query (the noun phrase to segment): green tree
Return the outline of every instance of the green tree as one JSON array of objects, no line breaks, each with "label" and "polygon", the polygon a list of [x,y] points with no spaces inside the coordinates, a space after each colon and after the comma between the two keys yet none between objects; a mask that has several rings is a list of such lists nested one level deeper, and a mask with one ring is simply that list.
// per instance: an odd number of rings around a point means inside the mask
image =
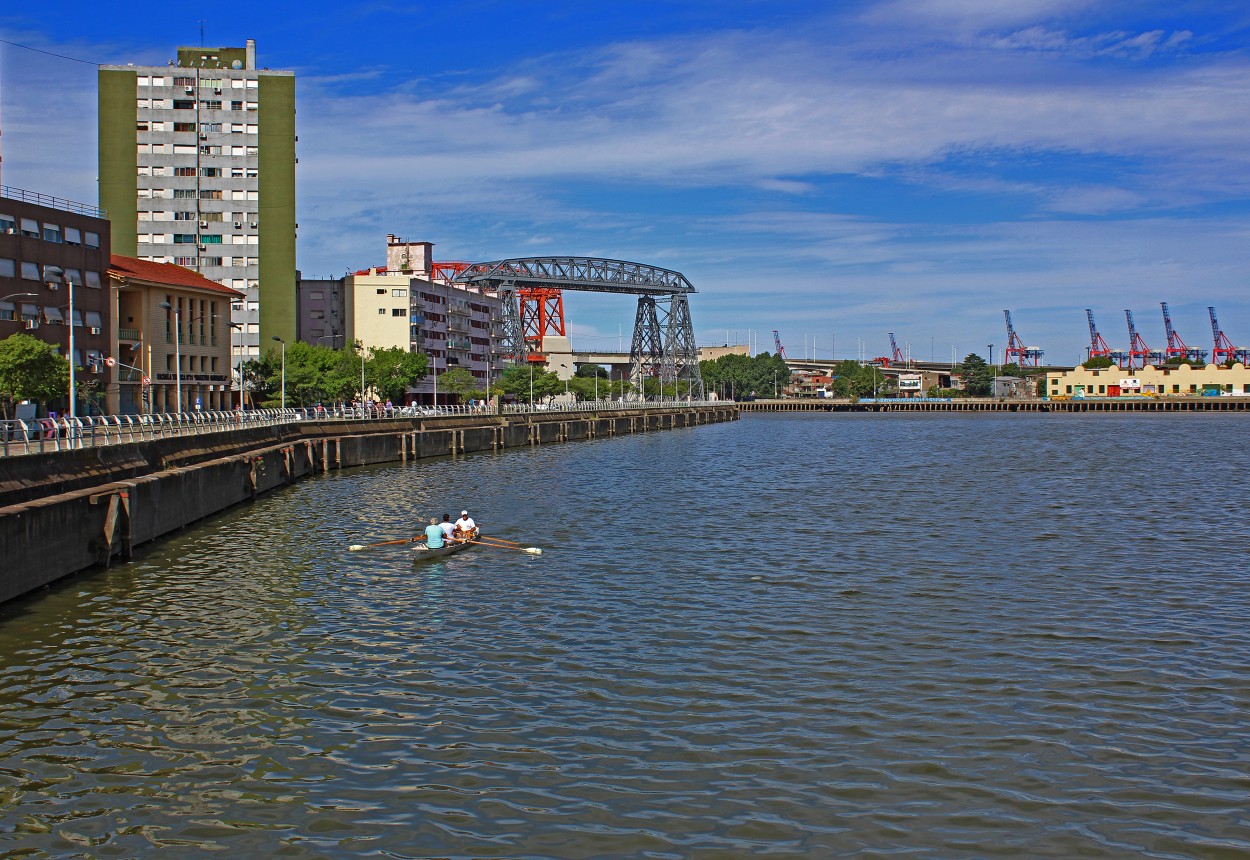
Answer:
[{"label": "green tree", "polygon": [[716,392],[727,398],[741,399],[749,396],[772,397],[775,389],[779,392],[790,382],[791,371],[783,358],[764,352],[752,357],[740,354],[727,354],[713,361],[700,361],[700,369],[707,393]]},{"label": "green tree", "polygon": [[1115,364],[1110,357],[1104,356],[1095,356],[1087,358],[1082,365],[1088,369],[1098,369],[1111,367]]},{"label": "green tree", "polygon": [[973,352],[965,357],[962,364],[957,368],[963,381],[964,388],[970,396],[981,397],[991,396],[992,390],[992,371],[983,358]]},{"label": "green tree", "polygon": [[10,416],[12,405],[19,401],[28,400],[43,403],[67,394],[69,374],[68,363],[55,346],[19,332],[0,341],[0,398],[3,402],[3,413],[6,420]]},{"label": "green tree", "polygon": [[[370,349],[366,375],[368,385],[375,390],[380,400],[404,401],[409,386],[414,386],[428,374],[428,357],[423,353],[414,353],[398,347],[391,347],[382,349]],[[443,379],[444,373],[440,378],[440,389]]]},{"label": "green tree", "polygon": [[556,373],[522,365],[517,365],[506,369],[499,379],[498,389],[504,393],[513,395],[521,402],[530,402],[531,380],[534,401],[538,402],[555,396],[564,392],[564,381],[560,379]]},{"label": "green tree", "polygon": [[575,377],[593,379],[597,377],[601,379],[605,379],[609,377],[609,371],[601,365],[585,363],[578,366],[575,373]]},{"label": "green tree", "polygon": [[453,367],[438,376],[438,387],[440,394],[453,395],[462,403],[477,396],[480,392],[478,382],[471,372],[462,367]]}]

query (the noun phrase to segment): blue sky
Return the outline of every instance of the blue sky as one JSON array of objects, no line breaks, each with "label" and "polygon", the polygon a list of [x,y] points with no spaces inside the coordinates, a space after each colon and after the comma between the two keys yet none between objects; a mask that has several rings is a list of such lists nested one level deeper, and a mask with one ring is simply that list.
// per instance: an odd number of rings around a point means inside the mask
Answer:
[{"label": "blue sky", "polygon": [[[1237,345],[1250,345],[1250,56],[1250,7],[1220,2],[1054,0],[884,0],[880,2],[482,2],[255,3],[239,23],[203,12],[77,3],[12,8],[0,16],[1,39],[90,62],[85,64],[0,44],[0,102],[5,184],[87,201],[95,201],[95,63],[165,64],[178,45],[205,43],[232,46],[255,37],[260,65],[297,72],[299,266],[310,276],[334,275],[382,261],[386,233],[435,242],[437,260],[479,260],[551,254],[598,255],[676,268],[699,289],[691,308],[700,344],[743,339],[751,328],[769,350],[775,328],[792,356],[813,340],[819,357],[885,354],[890,331],[919,358],[1003,350],[1005,309],[1023,337],[1057,363],[1076,362],[1088,343],[1084,307],[1092,307],[1111,346],[1126,346],[1125,307],[1153,348],[1164,343],[1159,303],[1166,300],[1184,340],[1210,349],[1209,304]],[[594,294],[569,294],[565,306],[576,344],[607,348],[633,325],[633,302]]]}]

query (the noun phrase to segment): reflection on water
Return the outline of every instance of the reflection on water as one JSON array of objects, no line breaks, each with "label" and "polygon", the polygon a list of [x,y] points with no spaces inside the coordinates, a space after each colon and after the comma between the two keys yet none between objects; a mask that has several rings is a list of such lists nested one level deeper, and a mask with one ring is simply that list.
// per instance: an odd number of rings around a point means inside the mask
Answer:
[{"label": "reflection on water", "polygon": [[[1250,752],[1250,601],[1239,503],[1250,472],[1240,416],[751,416],[732,424],[347,473],[312,480],[147,548],[134,563],[70,581],[47,594],[4,607],[0,635],[0,853],[28,856],[136,856],[158,848],[176,856],[675,857],[894,855],[936,857],[1229,857],[1250,855],[1245,763]],[[402,546],[349,554],[346,546],[414,534],[425,517],[468,507],[492,533],[544,547],[542,557],[484,547],[415,567]]]}]

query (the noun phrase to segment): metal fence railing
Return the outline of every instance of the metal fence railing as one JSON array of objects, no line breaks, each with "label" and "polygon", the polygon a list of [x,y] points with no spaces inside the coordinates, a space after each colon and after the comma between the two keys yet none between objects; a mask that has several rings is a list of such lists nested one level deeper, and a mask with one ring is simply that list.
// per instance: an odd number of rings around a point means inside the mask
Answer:
[{"label": "metal fence railing", "polygon": [[[97,447],[171,437],[195,435],[317,420],[370,421],[409,418],[452,416],[488,416],[496,413],[494,407],[462,405],[431,407],[368,408],[345,406],[261,410],[79,417],[72,420],[65,417],[0,421],[0,457]],[[725,401],[611,401],[602,400],[547,404],[504,404],[502,413],[510,415],[602,412],[725,405]]]}]

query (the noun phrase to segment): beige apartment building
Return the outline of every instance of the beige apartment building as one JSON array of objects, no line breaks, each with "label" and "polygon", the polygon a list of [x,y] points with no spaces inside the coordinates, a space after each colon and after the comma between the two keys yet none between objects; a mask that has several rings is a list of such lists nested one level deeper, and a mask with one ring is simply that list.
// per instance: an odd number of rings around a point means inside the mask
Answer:
[{"label": "beige apartment building", "polygon": [[387,236],[387,266],[375,267],[345,277],[342,282],[344,339],[347,344],[357,343],[365,349],[401,347],[428,356],[430,374],[409,390],[413,400],[420,403],[445,402],[438,394],[437,378],[452,368],[462,368],[470,372],[482,390],[503,371],[503,360],[498,346],[501,334],[502,304],[497,295],[450,283],[436,276],[431,242],[410,242],[393,235]]}]

